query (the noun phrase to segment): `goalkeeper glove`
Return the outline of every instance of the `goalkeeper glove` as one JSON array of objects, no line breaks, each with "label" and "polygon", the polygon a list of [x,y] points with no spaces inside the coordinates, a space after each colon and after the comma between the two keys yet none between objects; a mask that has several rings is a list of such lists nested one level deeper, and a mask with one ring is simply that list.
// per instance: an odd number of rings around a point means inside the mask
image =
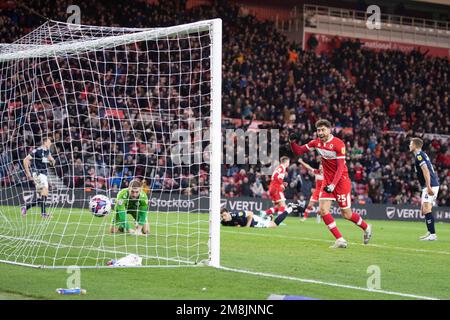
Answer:
[{"label": "goalkeeper glove", "polygon": [[335,185],[333,184],[331,184],[327,186],[323,189],[328,193],[332,193],[334,191],[335,187]]},{"label": "goalkeeper glove", "polygon": [[298,138],[297,135],[298,134],[292,133],[289,135],[289,141],[292,142],[296,142]]}]

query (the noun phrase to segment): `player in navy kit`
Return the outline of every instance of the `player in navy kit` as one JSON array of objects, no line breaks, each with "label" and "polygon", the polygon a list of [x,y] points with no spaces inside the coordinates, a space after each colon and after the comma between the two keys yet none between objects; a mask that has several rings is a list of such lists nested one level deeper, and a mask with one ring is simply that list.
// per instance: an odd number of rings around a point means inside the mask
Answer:
[{"label": "player in navy kit", "polygon": [[420,237],[420,240],[427,241],[433,241],[438,239],[435,232],[434,219],[432,212],[432,208],[439,191],[439,181],[429,158],[427,154],[422,151],[423,141],[419,138],[413,138],[410,143],[409,148],[415,157],[415,170],[417,173],[419,182],[422,189],[421,206],[421,210],[425,218],[428,231],[424,236]]},{"label": "player in navy kit", "polygon": [[22,216],[26,216],[27,210],[36,205],[40,204],[41,208],[41,214],[43,218],[49,217],[46,211],[46,202],[48,194],[48,187],[49,189],[47,174],[47,169],[49,162],[53,167],[55,164],[55,160],[52,156],[50,150],[52,143],[51,138],[45,138],[41,146],[32,150],[30,154],[23,160],[26,175],[28,179],[33,180],[36,188],[36,190],[40,197],[32,201],[21,208]]},{"label": "player in navy kit", "polygon": [[289,213],[293,212],[297,212],[301,209],[304,209],[295,204],[289,204],[285,210],[285,211],[278,215],[273,221],[270,219],[264,219],[250,211],[241,210],[229,211],[225,208],[221,208],[221,223],[223,226],[244,227],[269,228],[273,228],[278,226],[286,218]]}]

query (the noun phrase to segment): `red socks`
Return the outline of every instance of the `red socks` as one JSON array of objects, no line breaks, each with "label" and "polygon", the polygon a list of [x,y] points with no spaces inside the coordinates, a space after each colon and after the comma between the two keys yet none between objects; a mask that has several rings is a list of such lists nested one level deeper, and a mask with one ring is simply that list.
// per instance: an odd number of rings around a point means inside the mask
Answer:
[{"label": "red socks", "polygon": [[[334,219],[330,213],[325,214],[327,215],[322,216],[322,218],[324,222],[327,226],[330,231],[334,236],[337,239],[341,238],[342,236],[338,229],[334,220]],[[350,219],[349,220],[353,222],[357,225],[364,230],[366,230],[368,226],[366,222],[362,219],[360,215],[356,213],[352,213],[352,215]]]},{"label": "red socks", "polygon": [[349,220],[353,222],[357,225],[364,230],[366,230],[368,225],[367,224],[361,217],[360,215],[354,212],[353,211],[351,218]]},{"label": "red socks", "polygon": [[324,222],[327,226],[330,231],[336,239],[342,238],[342,236],[337,227],[333,217],[332,217],[330,213],[325,214],[327,215],[322,216],[322,218]]},{"label": "red socks", "polygon": [[313,208],[312,206],[308,206],[304,212],[303,216],[304,218],[308,218],[309,216],[309,215],[313,209]]}]

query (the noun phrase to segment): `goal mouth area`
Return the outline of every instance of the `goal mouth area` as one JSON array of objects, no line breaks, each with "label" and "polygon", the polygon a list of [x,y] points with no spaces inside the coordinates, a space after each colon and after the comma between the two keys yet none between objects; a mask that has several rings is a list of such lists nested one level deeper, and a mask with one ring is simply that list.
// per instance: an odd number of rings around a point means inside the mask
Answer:
[{"label": "goal mouth area", "polygon": [[[209,246],[209,215],[197,212],[150,212],[150,233],[146,235],[135,235],[127,233],[108,233],[111,225],[112,215],[100,218],[92,215],[88,209],[53,208],[49,213],[54,218],[43,220],[35,208],[25,219],[17,214],[17,206],[0,206],[3,220],[7,220],[9,225],[14,227],[8,229],[8,235],[0,226],[0,263],[5,263],[37,268],[53,269],[74,266],[81,268],[129,268],[152,267],[190,267],[210,265],[208,256]],[[109,261],[123,258],[130,254],[135,254],[142,258],[142,265],[136,266],[108,266]],[[46,232],[35,232],[28,236],[24,235],[33,228],[52,231]],[[65,233],[71,237],[64,237]]]},{"label": "goal mouth area", "polygon": [[[220,255],[220,236],[221,106],[222,19],[213,19],[169,27],[144,29],[86,26],[49,21],[12,44],[0,44],[0,103],[7,112],[0,113],[0,154],[6,174],[0,194],[0,261],[34,267],[57,268],[75,265],[88,268],[104,268],[109,260],[122,258],[131,253],[143,258],[142,266],[153,267],[207,265],[218,266]],[[106,217],[96,217],[87,209],[90,198],[100,194],[118,200],[120,190],[128,189],[134,179],[141,189],[137,198],[126,192],[126,210],[114,210]],[[181,129],[191,138],[186,159],[181,151],[186,142],[175,135]],[[183,207],[170,204],[184,197],[195,204],[202,197],[202,206]],[[115,228],[145,233],[150,224],[150,236],[116,234]],[[123,219],[124,211],[129,218]],[[195,148],[199,143],[201,152]]]}]

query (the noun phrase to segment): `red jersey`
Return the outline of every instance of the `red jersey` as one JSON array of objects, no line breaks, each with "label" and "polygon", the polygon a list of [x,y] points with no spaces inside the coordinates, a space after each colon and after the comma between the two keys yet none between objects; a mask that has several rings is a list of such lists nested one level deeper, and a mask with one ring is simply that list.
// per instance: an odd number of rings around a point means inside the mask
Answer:
[{"label": "red jersey", "polygon": [[276,169],[272,175],[271,182],[269,188],[279,188],[284,189],[284,178],[286,173],[286,169],[281,163]]},{"label": "red jersey", "polygon": [[[322,142],[319,137],[309,142],[306,146],[309,151],[316,150],[321,157],[324,176],[325,185],[332,183],[337,169],[337,159],[345,159],[345,145],[342,140],[331,135],[327,142]],[[344,170],[342,174],[341,178],[345,176],[348,177],[348,169],[345,163],[344,165]]]}]

